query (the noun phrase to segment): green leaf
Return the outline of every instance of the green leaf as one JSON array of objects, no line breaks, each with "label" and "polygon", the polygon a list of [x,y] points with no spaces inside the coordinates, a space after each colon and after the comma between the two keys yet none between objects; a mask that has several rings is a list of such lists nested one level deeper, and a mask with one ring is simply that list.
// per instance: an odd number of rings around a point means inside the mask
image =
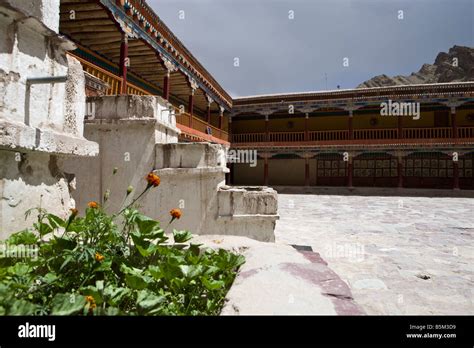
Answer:
[{"label": "green leaf", "polygon": [[160,223],[144,215],[139,214],[135,217],[135,221],[137,225],[139,230],[142,234],[147,235],[153,232],[157,230],[155,229],[159,229]]},{"label": "green leaf", "polygon": [[224,281],[217,280],[213,280],[206,277],[200,277],[201,280],[203,285],[209,290],[211,291],[219,289],[225,286],[225,285]]},{"label": "green leaf", "polygon": [[65,225],[65,221],[59,217],[53,214],[47,214],[46,216],[49,222],[50,226],[54,229],[56,229],[60,227],[64,227]]},{"label": "green leaf", "polygon": [[192,238],[192,234],[188,231],[184,230],[182,231],[178,231],[174,229],[173,231],[173,235],[175,243],[184,243]]},{"label": "green leaf", "polygon": [[90,285],[86,287],[80,289],[80,292],[85,296],[92,296],[97,304],[101,304],[103,301],[101,291],[96,287]]},{"label": "green leaf", "polygon": [[34,223],[33,225],[40,235],[40,236],[44,236],[52,232],[54,230],[48,224],[41,222],[36,222],[38,223]]},{"label": "green leaf", "polygon": [[24,276],[28,274],[32,269],[31,268],[28,264],[20,262],[19,262],[14,265],[9,267],[9,273],[13,275],[20,276]]},{"label": "green leaf", "polygon": [[94,272],[105,272],[111,270],[112,262],[112,260],[110,259],[106,259],[98,264],[98,265],[94,270]]},{"label": "green leaf", "polygon": [[114,306],[119,306],[125,297],[129,295],[131,292],[131,290],[123,287],[117,287],[113,285],[109,285],[111,286],[107,286],[104,290],[104,296],[105,300],[109,305]]},{"label": "green leaf", "polygon": [[163,296],[158,296],[155,294],[147,290],[143,290],[138,293],[137,299],[137,303],[140,308],[144,311],[150,313],[148,314],[153,314],[153,309],[156,309],[161,303],[165,302],[166,298]]},{"label": "green leaf", "polygon": [[71,315],[79,313],[82,310],[86,303],[85,296],[75,294],[67,293],[57,293],[51,302],[52,308],[51,315]]},{"label": "green leaf", "polygon": [[21,299],[17,300],[14,300],[8,312],[8,315],[34,315],[36,310],[40,307],[39,306],[25,300]]},{"label": "green leaf", "polygon": [[125,276],[125,280],[128,286],[134,289],[136,289],[140,290],[146,288],[148,282],[146,277],[141,274],[141,270],[135,268],[131,268],[123,264],[121,267],[122,272],[124,272]]},{"label": "green leaf", "polygon": [[155,280],[158,280],[164,277],[164,273],[163,269],[159,266],[154,265],[150,265],[148,268],[148,272],[152,275]]},{"label": "green leaf", "polygon": [[21,231],[20,231],[13,234],[6,240],[6,243],[10,245],[21,245],[19,244],[29,245],[36,244],[38,241],[38,237],[32,232],[26,229]]},{"label": "green leaf", "polygon": [[43,276],[42,281],[46,283],[46,284],[50,284],[54,282],[58,279],[58,277],[55,273],[51,272],[50,272]]},{"label": "green leaf", "polygon": [[203,266],[199,265],[181,265],[179,267],[184,277],[192,279],[197,277],[198,276],[203,272],[204,268]]}]

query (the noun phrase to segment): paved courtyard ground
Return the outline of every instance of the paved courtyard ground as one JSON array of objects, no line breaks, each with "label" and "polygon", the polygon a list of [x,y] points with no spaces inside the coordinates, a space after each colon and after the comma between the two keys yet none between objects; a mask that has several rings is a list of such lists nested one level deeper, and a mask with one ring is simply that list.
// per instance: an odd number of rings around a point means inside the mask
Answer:
[{"label": "paved courtyard ground", "polygon": [[276,242],[281,243],[311,246],[349,286],[356,302],[369,314],[474,314],[474,198],[387,197],[302,194],[279,194],[279,212],[281,217],[276,226]]}]

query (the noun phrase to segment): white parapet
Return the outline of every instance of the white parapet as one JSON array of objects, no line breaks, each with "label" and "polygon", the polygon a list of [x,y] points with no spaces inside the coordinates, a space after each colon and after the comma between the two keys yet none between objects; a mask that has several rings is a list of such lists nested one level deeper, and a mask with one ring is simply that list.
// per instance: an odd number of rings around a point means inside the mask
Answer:
[{"label": "white parapet", "polygon": [[74,173],[66,173],[62,165],[63,158],[70,156],[95,156],[98,152],[98,144],[87,140],[83,136],[83,125],[85,106],[85,83],[81,64],[75,59],[67,55],[66,51],[75,48],[72,43],[58,35],[59,17],[59,0],[0,0],[0,83],[0,239],[31,224],[36,215],[32,213],[30,219],[25,220],[24,214],[27,209],[40,206],[53,213],[65,216],[74,205],[70,192],[74,184]]},{"label": "white parapet", "polygon": [[[267,188],[233,188],[225,185],[225,175],[229,170],[226,165],[225,149],[222,145],[206,143],[177,143],[179,130],[175,125],[174,113],[169,113],[168,103],[161,98],[152,96],[107,96],[88,98],[88,110],[90,115],[85,122],[85,137],[100,144],[100,155],[96,158],[66,161],[66,168],[71,172],[77,173],[77,189],[74,194],[79,210],[83,211],[89,201],[96,201],[103,204],[103,195],[108,191],[107,210],[112,213],[119,211],[147,187],[145,177],[151,170],[160,176],[161,182],[159,186],[148,191],[139,201],[140,209],[144,214],[162,222],[164,227],[170,222],[169,211],[174,208],[182,209],[182,218],[174,221],[172,227],[178,229],[187,229],[195,234],[221,234],[246,236],[263,241],[274,241],[274,230],[277,213],[277,195],[274,190]],[[133,194],[126,197],[127,186],[133,186]],[[116,167],[116,174],[111,174]]]}]

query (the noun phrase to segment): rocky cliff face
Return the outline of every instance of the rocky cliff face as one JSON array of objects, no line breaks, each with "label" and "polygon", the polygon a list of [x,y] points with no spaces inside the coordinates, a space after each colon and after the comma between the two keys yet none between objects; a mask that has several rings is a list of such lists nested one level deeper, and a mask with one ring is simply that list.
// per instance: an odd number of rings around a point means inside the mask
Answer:
[{"label": "rocky cliff face", "polygon": [[424,64],[419,71],[408,76],[399,76],[390,77],[386,75],[380,75],[368,80],[357,86],[357,88],[361,88],[378,87],[400,85],[437,83],[463,81],[474,81],[474,48],[462,46],[453,46],[448,53],[442,52],[437,55],[434,64]]}]

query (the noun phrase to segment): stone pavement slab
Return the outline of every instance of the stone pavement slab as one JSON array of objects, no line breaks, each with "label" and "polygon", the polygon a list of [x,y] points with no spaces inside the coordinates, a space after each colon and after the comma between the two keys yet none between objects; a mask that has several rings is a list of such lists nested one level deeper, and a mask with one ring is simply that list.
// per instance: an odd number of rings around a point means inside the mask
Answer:
[{"label": "stone pavement slab", "polygon": [[279,219],[275,232],[277,243],[311,246],[348,285],[356,301],[367,314],[440,314],[474,314],[474,199],[459,197],[424,197],[293,194],[279,194]]},{"label": "stone pavement slab", "polygon": [[192,241],[203,243],[207,246],[214,248],[224,248],[244,255],[246,260],[227,296],[227,301],[221,315],[343,315],[364,314],[362,310],[354,303],[350,289],[316,252],[304,251],[299,251],[288,245],[260,242],[243,237],[218,235],[220,236],[197,236]]}]

